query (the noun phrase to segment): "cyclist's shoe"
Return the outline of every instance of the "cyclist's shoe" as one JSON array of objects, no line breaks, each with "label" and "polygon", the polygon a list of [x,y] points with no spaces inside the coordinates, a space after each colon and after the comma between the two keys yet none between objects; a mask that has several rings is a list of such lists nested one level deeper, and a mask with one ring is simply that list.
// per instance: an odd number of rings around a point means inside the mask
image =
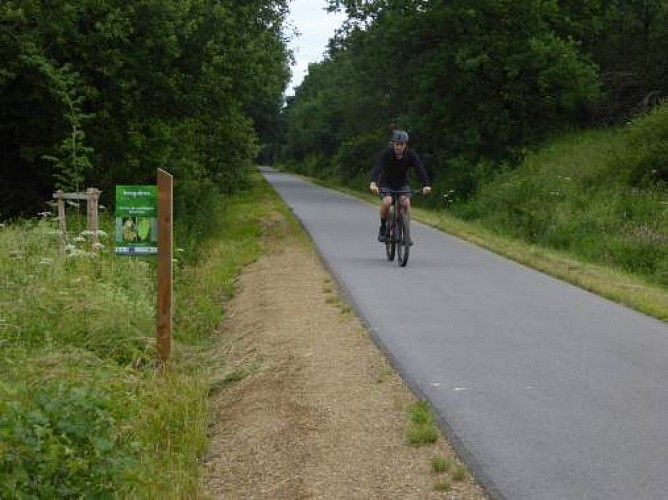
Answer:
[{"label": "cyclist's shoe", "polygon": [[378,238],[377,238],[379,242],[384,243],[386,240],[386,226],[382,225],[381,225],[379,229],[378,236]]}]

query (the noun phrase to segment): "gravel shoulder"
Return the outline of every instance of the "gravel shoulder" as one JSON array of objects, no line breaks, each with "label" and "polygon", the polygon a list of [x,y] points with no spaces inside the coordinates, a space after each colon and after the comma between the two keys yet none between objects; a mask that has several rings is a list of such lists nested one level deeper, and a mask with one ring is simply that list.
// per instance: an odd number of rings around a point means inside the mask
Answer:
[{"label": "gravel shoulder", "polygon": [[[452,475],[459,461],[441,433],[436,443],[417,447],[408,443],[409,408],[418,401],[390,365],[339,293],[334,280],[324,267],[312,246],[277,212],[271,222],[271,235],[266,240],[266,253],[240,275],[236,294],[225,306],[226,316],[218,331],[215,349],[217,385],[211,401],[210,428],[210,449],[202,468],[203,486],[210,498],[333,499],[423,499],[434,498],[481,499],[487,498],[469,472],[463,480]],[[453,464],[449,472],[433,472],[431,458],[440,457]]]}]

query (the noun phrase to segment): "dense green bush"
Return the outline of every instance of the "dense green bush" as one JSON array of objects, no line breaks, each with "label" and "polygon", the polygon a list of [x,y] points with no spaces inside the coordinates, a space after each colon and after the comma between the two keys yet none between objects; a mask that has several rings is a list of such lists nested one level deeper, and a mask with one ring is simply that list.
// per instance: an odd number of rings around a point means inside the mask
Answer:
[{"label": "dense green bush", "polygon": [[668,101],[665,101],[648,114],[632,121],[628,126],[628,138],[626,148],[618,153],[615,159],[616,164],[624,171],[626,178],[624,179],[629,185],[645,188],[650,188],[668,185]]},{"label": "dense green bush", "polygon": [[117,422],[120,416],[127,413],[127,401],[113,401],[111,394],[99,388],[84,387],[67,382],[53,382],[33,386],[17,383],[11,385],[0,383],[0,491],[0,497],[8,499],[41,498],[112,498],[122,484],[126,493],[131,492],[136,482],[135,468],[138,463],[139,444],[131,441],[127,435],[123,435]]},{"label": "dense green bush", "polygon": [[335,176],[341,176],[345,183],[349,185],[359,182],[358,186],[364,186],[364,182],[369,180],[372,169],[381,150],[378,146],[383,144],[387,138],[381,137],[376,133],[368,133],[347,139],[340,145],[336,155],[333,160],[334,164],[338,166]]}]

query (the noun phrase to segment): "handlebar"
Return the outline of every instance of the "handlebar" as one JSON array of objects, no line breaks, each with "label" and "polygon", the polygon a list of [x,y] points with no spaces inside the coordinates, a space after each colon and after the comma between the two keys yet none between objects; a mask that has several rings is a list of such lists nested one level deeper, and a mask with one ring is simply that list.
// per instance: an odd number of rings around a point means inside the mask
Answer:
[{"label": "handlebar", "polygon": [[422,189],[399,190],[395,190],[388,188],[379,188],[379,195],[389,195],[393,196],[398,195],[407,195],[422,194]]}]

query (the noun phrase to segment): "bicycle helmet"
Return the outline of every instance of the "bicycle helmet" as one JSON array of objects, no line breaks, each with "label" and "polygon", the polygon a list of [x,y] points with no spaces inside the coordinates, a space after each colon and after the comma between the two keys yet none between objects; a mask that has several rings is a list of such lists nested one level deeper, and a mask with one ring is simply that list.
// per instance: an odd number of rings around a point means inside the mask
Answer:
[{"label": "bicycle helmet", "polygon": [[392,134],[391,142],[399,142],[408,143],[409,141],[409,136],[407,132],[403,130],[394,130]]}]

